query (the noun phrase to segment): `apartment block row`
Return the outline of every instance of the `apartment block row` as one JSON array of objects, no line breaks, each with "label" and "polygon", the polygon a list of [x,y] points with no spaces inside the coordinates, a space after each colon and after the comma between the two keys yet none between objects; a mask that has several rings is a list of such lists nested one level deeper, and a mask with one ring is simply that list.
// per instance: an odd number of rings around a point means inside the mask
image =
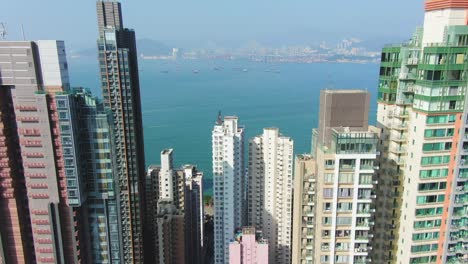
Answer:
[{"label": "apartment block row", "polygon": [[173,168],[172,150],[163,150],[161,166],[150,166],[149,173],[145,172],[145,164],[136,43],[134,31],[124,27],[120,2],[114,1],[96,1],[99,35],[97,43],[99,70],[103,99],[96,98],[85,88],[71,88],[64,42],[55,40],[35,41],[0,41],[0,263],[196,263],[203,263],[204,223],[202,174],[195,166],[187,165],[180,169]]},{"label": "apartment block row", "polygon": [[[284,185],[280,165],[272,161],[286,160],[279,148],[271,148],[271,130],[266,129],[263,136],[249,142],[249,159],[246,190],[248,225],[263,231],[264,236],[269,242],[269,263],[468,263],[468,234],[466,229],[468,216],[467,194],[468,190],[466,163],[468,147],[468,109],[467,103],[468,76],[468,1],[430,0],[425,3],[424,26],[417,29],[410,41],[399,45],[389,45],[383,48],[378,83],[377,120],[368,120],[370,104],[369,93],[361,90],[325,90],[321,92],[318,128],[312,131],[312,145],[310,153],[295,156],[294,185]],[[280,241],[287,238],[278,225],[284,223],[291,223],[288,253],[282,253]],[[286,216],[277,211],[272,215],[271,200],[291,215]],[[293,201],[293,207],[281,202],[284,195]],[[278,195],[278,188],[289,187]],[[293,260],[282,258],[289,253]],[[222,230],[222,222],[218,222],[218,230]],[[273,221],[265,224],[265,218]]]}]

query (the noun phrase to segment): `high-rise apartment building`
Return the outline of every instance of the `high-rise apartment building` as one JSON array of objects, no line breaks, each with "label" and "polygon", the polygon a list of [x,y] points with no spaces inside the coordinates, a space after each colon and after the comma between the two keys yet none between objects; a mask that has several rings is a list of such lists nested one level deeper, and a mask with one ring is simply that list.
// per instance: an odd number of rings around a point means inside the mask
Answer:
[{"label": "high-rise apartment building", "polygon": [[401,45],[388,46],[383,49],[378,94],[378,108],[377,123],[382,132],[380,136],[381,166],[380,174],[378,208],[374,254],[372,260],[382,263],[465,263],[468,259],[468,237],[466,230],[468,213],[467,196],[468,187],[467,180],[468,171],[465,167],[467,145],[466,141],[467,107],[466,103],[468,82],[468,0],[428,0],[425,4],[424,27],[417,30],[410,41]]},{"label": "high-rise apartment building", "polygon": [[229,263],[229,245],[233,235],[238,227],[240,229],[245,221],[245,189],[244,148],[244,128],[238,125],[238,117],[232,116],[226,116],[223,120],[220,115],[212,132],[212,162],[213,166],[214,198],[214,258],[216,264]]},{"label": "high-rise apartment building", "polygon": [[[316,263],[364,263],[369,261],[369,254],[372,249],[370,245],[372,233],[375,192],[374,179],[375,168],[374,166],[377,154],[377,135],[372,127],[368,126],[369,93],[361,90],[326,90],[321,92],[320,101],[319,128],[313,132],[313,147],[312,152],[316,160],[316,199],[315,214],[320,217],[315,220],[315,239],[314,258]],[[295,221],[306,221],[315,219],[307,217],[302,219],[295,219]],[[305,210],[313,209],[312,205]]]},{"label": "high-rise apartment building", "polygon": [[297,155],[295,159],[294,182],[293,230],[292,233],[292,263],[304,264],[317,263],[314,261],[315,239],[315,229],[316,213],[315,209],[316,191],[316,166],[315,161],[311,155]]},{"label": "high-rise apartment building", "polygon": [[[85,207],[87,211],[87,219],[83,219],[89,231],[89,239],[86,244],[81,246],[82,250],[90,249],[90,258],[93,263],[119,263],[123,259],[120,236],[121,230],[118,219],[117,188],[115,184],[112,156],[113,152],[112,145],[112,129],[110,125],[110,115],[104,111],[102,101],[92,96],[90,92],[82,88],[76,88],[56,95],[57,109],[60,126],[70,126],[70,130],[62,130],[61,137],[67,139],[63,143],[64,159],[71,159],[75,157],[79,162],[79,168],[72,163],[65,162],[65,171],[77,170],[80,176],[78,180],[80,185],[85,185],[84,192],[81,196],[86,196]],[[67,182],[70,187],[77,186],[77,179],[69,178],[67,174]],[[74,146],[68,142],[76,142]]]},{"label": "high-rise apartment building", "polygon": [[265,128],[262,135],[256,136],[249,141],[248,190],[248,224],[262,231],[264,236],[269,242],[269,257],[270,263],[285,264],[289,264],[291,260],[292,214],[293,160],[293,140],[280,134],[278,128]]},{"label": "high-rise apartment building", "polygon": [[203,263],[203,218],[202,179],[203,173],[198,171],[194,165],[186,165],[180,168],[174,168],[173,161],[173,149],[166,149],[161,152],[161,166],[150,165],[146,180],[146,194],[147,204],[146,211],[148,222],[145,231],[146,240],[150,242],[145,247],[152,252],[147,254],[148,261],[155,263]]},{"label": "high-rise apartment building", "polygon": [[185,178],[185,210],[186,217],[185,218],[187,230],[186,237],[187,248],[191,257],[191,263],[196,264],[204,264],[203,248],[204,246],[204,214],[203,191],[203,173],[198,171],[196,167],[192,165],[186,165],[178,172],[183,174],[184,179]]},{"label": "high-rise apartment building", "polygon": [[179,264],[191,263],[186,254],[185,232],[187,231],[185,227],[185,217],[181,209],[177,209],[173,202],[166,198],[161,198],[158,202],[158,208],[157,206],[158,213],[156,216],[156,224],[157,236],[156,251],[152,253],[157,256],[156,261],[151,263],[164,264],[168,263]]},{"label": "high-rise apartment building", "polygon": [[0,79],[2,131],[0,135],[0,230],[2,242],[1,256],[6,263],[75,263],[88,260],[87,236],[84,185],[80,170],[82,164],[78,157],[78,141],[73,136],[77,128],[62,114],[60,100],[56,97],[69,91],[68,69],[63,41],[42,41],[0,42]]},{"label": "high-rise apartment building", "polygon": [[252,227],[244,227],[235,234],[235,240],[229,244],[229,264],[267,264],[272,262],[269,262],[268,240],[264,239],[261,231],[259,231]]},{"label": "high-rise apartment building", "polygon": [[143,258],[144,192],[143,184],[145,180],[145,164],[141,107],[136,43],[134,30],[124,29],[120,3],[115,1],[97,1],[97,8],[99,34],[98,45],[101,82],[105,108],[112,112],[113,143],[115,147],[114,163],[119,193],[118,194],[120,222],[122,233],[123,263],[143,263]]}]

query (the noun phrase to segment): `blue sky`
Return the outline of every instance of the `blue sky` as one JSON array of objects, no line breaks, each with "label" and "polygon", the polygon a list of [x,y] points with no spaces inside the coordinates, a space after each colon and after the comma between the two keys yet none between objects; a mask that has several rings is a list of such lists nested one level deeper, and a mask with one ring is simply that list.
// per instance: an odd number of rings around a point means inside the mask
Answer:
[{"label": "blue sky", "polygon": [[[371,42],[388,43],[399,42],[409,38],[416,27],[423,24],[423,0],[394,0],[390,1],[378,0],[240,0],[231,1],[215,0],[122,0],[125,27],[136,29],[137,38],[150,38],[173,46],[192,47],[203,47],[211,43],[221,46],[241,46],[252,41],[257,41],[261,44],[275,46],[316,43],[322,40],[336,40],[349,37],[357,37]],[[58,39],[65,40],[67,45],[76,49],[94,47],[97,36],[95,1],[91,0],[72,1],[68,0],[0,0],[0,21],[7,24],[9,40],[21,39],[21,25],[23,23],[27,39]]]}]

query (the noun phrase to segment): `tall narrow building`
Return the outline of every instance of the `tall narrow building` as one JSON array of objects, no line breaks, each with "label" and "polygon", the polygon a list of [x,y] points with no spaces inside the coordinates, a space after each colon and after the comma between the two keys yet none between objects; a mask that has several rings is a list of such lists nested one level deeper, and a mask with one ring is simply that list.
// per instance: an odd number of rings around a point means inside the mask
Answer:
[{"label": "tall narrow building", "polygon": [[147,204],[146,211],[148,222],[145,231],[145,235],[148,242],[145,246],[148,251],[147,260],[153,263],[195,263],[193,264],[203,263],[203,223],[202,177],[203,173],[198,171],[196,167],[192,165],[186,165],[180,168],[174,168],[173,161],[173,149],[166,149],[161,152],[161,166],[151,165],[148,170],[146,185]]},{"label": "tall narrow building", "polygon": [[0,109],[1,126],[0,139],[0,216],[1,257],[7,263],[76,263],[89,261],[89,249],[86,244],[87,236],[84,183],[80,170],[82,164],[78,156],[78,141],[74,137],[77,128],[62,113],[59,95],[68,92],[70,88],[64,42],[60,41],[49,40],[43,41],[0,42]]},{"label": "tall narrow building", "polygon": [[180,264],[191,263],[186,254],[187,250],[185,240],[185,234],[186,230],[185,225],[185,216],[181,209],[177,209],[173,202],[166,198],[161,198],[158,202],[157,213],[155,220],[157,235],[156,251],[152,254],[157,256],[155,264],[165,264],[169,263],[174,264]]},{"label": "tall narrow building", "polygon": [[468,259],[468,237],[466,230],[468,213],[467,196],[467,170],[465,165],[468,133],[467,127],[468,49],[468,0],[428,0],[425,4],[424,28],[417,29],[410,42],[399,45],[388,46],[383,49],[378,92],[378,108],[377,123],[382,132],[380,148],[382,153],[380,174],[378,208],[374,254],[372,260],[382,263],[465,263]]},{"label": "tall narrow building", "polygon": [[249,225],[263,231],[263,235],[269,242],[269,263],[275,264],[291,264],[292,207],[293,163],[293,140],[280,134],[278,128],[265,128],[262,135],[256,136],[249,141],[249,169],[248,173],[249,177],[248,184],[248,215]]},{"label": "tall narrow building", "polygon": [[203,192],[203,173],[198,171],[196,167],[192,165],[185,165],[178,173],[183,173],[183,177],[185,177],[185,212],[186,216],[185,218],[187,230],[186,237],[186,247],[189,252],[189,256],[191,256],[191,263],[196,264],[204,264],[203,248],[204,246],[204,215]]},{"label": "tall narrow building", "polygon": [[245,213],[245,178],[244,159],[244,128],[238,125],[238,117],[232,116],[227,116],[223,119],[220,115],[212,132],[212,157],[213,171],[214,193],[214,258],[216,264],[229,263],[229,245],[233,235],[238,227],[240,229],[245,221],[244,217]]},{"label": "tall narrow building", "polygon": [[[71,127],[69,131],[62,131],[61,137],[68,139],[63,142],[64,158],[76,158],[80,166],[75,169],[74,164],[66,163],[65,167],[66,171],[77,170],[79,174],[80,185],[85,185],[85,194],[80,194],[87,197],[85,205],[87,212],[87,219],[83,219],[88,229],[89,240],[81,246],[82,250],[89,249],[91,263],[119,263],[123,258],[120,235],[121,229],[118,219],[117,188],[115,184],[112,156],[114,152],[112,148],[112,132],[108,113],[104,112],[102,101],[94,97],[88,90],[81,88],[74,88],[67,92],[63,92],[56,95],[57,107],[60,125]],[[70,187],[78,185],[77,179],[67,176],[67,181]],[[67,142],[75,142],[74,146]]]},{"label": "tall narrow building", "polygon": [[315,242],[315,226],[317,217],[315,209],[316,191],[316,183],[317,179],[316,174],[316,166],[315,161],[311,155],[297,155],[295,159],[294,182],[294,193],[293,220],[292,243],[292,263],[305,264],[316,263],[314,258]]},{"label": "tall narrow building", "polygon": [[135,31],[124,28],[120,3],[115,1],[97,1],[97,9],[99,35],[98,44],[100,71],[100,77],[105,108],[112,113],[113,142],[115,149],[114,162],[119,193],[118,192],[119,209],[118,213],[122,232],[123,263],[143,263],[143,249],[144,199],[145,164],[139,80]]},{"label": "tall narrow building", "polygon": [[[326,90],[321,92],[320,99],[319,128],[313,132],[313,148],[312,152],[316,160],[316,207],[306,205],[306,215],[308,209],[315,209],[315,215],[319,216],[315,221],[314,250],[315,263],[364,263],[370,261],[373,221],[375,193],[375,163],[377,155],[377,144],[378,136],[376,129],[368,126],[369,93],[361,90]],[[295,221],[314,221],[307,215],[301,219],[295,219]],[[302,241],[307,243],[307,239]]]}]

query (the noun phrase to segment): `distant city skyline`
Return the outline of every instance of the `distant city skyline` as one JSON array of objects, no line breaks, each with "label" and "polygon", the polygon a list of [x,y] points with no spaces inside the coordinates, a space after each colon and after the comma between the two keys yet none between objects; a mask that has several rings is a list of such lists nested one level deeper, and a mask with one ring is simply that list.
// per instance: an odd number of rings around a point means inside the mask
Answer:
[{"label": "distant city skyline", "polygon": [[[179,2],[175,1],[163,2],[141,1],[136,2],[122,1],[123,7],[128,11],[123,22],[139,29],[137,39],[149,38],[169,45],[187,48],[214,47],[240,47],[254,41],[269,46],[311,44],[323,41],[337,41],[344,38],[358,37],[366,41],[380,45],[391,40],[395,41],[406,39],[415,27],[421,25],[423,0],[410,1],[396,0],[390,5],[372,1],[360,1],[344,2],[337,0],[322,2],[299,1],[282,3],[262,1],[248,2],[244,0],[228,3],[209,0],[201,2]],[[78,5],[65,1],[52,0],[41,2],[18,0],[3,6],[0,12],[0,21],[7,24],[7,40],[22,40],[21,24],[23,26],[26,39],[60,39],[66,41],[68,50],[91,48],[98,33],[94,26],[96,19],[93,2]],[[19,14],[14,12],[26,4],[31,7]],[[48,12],[52,8],[62,12]],[[88,14],[84,18],[78,14]],[[55,30],[45,30],[52,27]]]}]

